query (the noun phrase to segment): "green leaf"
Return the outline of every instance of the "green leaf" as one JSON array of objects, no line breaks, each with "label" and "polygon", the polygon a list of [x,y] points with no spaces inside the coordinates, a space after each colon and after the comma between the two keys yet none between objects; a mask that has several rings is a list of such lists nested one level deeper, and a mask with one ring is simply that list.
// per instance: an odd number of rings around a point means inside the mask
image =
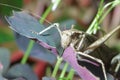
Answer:
[{"label": "green leaf", "polygon": [[[16,8],[17,7],[18,8],[22,8],[23,4],[23,0],[0,0],[0,15],[5,16],[6,15],[10,15],[13,9],[14,10],[19,10],[17,9]],[[16,7],[14,9],[12,6]],[[7,5],[2,5],[2,4],[6,4]],[[7,6],[8,5],[10,6]]]}]

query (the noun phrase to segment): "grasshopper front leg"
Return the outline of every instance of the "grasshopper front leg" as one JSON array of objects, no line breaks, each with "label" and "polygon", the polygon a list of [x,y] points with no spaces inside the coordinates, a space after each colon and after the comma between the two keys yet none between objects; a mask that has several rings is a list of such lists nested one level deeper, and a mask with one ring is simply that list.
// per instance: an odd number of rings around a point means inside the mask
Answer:
[{"label": "grasshopper front leg", "polygon": [[43,30],[39,32],[32,31],[32,33],[34,33],[38,35],[40,35],[54,27],[57,28],[58,31],[60,35],[60,38],[62,36],[61,31],[59,27],[59,23],[55,23],[51,25]]}]

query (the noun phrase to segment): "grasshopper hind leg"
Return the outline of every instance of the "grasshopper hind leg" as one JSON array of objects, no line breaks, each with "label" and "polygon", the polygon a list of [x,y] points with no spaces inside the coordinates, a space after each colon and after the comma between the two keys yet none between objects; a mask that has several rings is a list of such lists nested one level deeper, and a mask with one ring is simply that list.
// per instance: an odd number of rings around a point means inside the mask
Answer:
[{"label": "grasshopper hind leg", "polygon": [[[102,79],[101,80],[107,80],[106,71],[104,66],[104,63],[102,62],[102,60],[99,59],[83,53],[81,52],[77,52],[77,56],[82,56],[81,58],[78,58],[78,61],[84,61],[86,62],[92,64],[92,61],[94,61],[93,64],[94,65],[94,62],[95,64],[98,64],[99,66],[101,66],[102,69],[102,72],[103,72],[103,77],[101,77]],[[82,58],[84,58],[83,60]],[[90,63],[89,61],[91,61]],[[104,79],[103,79],[104,76]],[[84,60],[85,59],[85,60]],[[100,64],[100,65],[99,65]],[[89,66],[89,65],[88,65]],[[87,67],[87,66],[86,67]],[[99,73],[98,73],[99,74]]]},{"label": "grasshopper hind leg", "polygon": [[111,69],[114,74],[114,76],[120,79],[120,53],[114,57],[113,58],[111,61],[112,68]]}]

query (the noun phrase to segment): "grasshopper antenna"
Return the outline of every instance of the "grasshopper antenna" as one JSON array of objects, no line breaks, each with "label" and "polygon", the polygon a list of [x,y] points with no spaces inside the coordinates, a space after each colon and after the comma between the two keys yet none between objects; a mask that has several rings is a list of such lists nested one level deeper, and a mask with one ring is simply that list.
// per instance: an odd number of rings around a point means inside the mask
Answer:
[{"label": "grasshopper antenna", "polygon": [[110,32],[104,36],[93,43],[88,47],[86,48],[88,49],[83,52],[86,54],[88,54],[92,52],[102,44],[112,36],[116,31],[120,29],[120,25],[118,26]]},{"label": "grasshopper antenna", "polygon": [[24,9],[18,8],[18,7],[7,4],[1,3],[0,4],[1,5],[9,7],[20,10],[22,11]]},{"label": "grasshopper antenna", "polygon": [[[10,5],[8,4],[0,3],[0,5],[4,5],[3,6],[9,7],[20,10],[21,11],[25,11],[30,13],[30,11],[28,10],[24,10],[26,9],[19,8],[15,6]],[[36,14],[32,13],[31,14],[41,19],[44,19],[42,17]],[[46,22],[50,24],[52,24],[52,23],[45,19]],[[14,10],[13,11],[14,13]]]},{"label": "grasshopper antenna", "polygon": [[[59,28],[59,24],[57,23],[52,24],[52,23],[47,20],[44,20],[48,23],[51,24],[49,27],[38,33],[33,31],[31,32],[38,34],[39,35],[53,27],[56,27],[61,37],[62,35],[62,33],[60,29]],[[25,10],[20,8],[7,4],[1,3],[0,4],[1,5],[9,7],[23,11]],[[31,13],[37,17],[42,18],[40,19],[44,19],[42,17],[33,13]],[[28,10],[25,11],[30,12]],[[14,11],[13,12],[14,14]]]}]

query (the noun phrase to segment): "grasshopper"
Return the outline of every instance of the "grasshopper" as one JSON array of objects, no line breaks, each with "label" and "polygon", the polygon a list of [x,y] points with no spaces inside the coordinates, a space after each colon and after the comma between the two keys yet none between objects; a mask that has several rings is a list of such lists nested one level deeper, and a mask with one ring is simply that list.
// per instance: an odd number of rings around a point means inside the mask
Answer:
[{"label": "grasshopper", "polygon": [[[68,47],[69,45],[73,45],[72,46],[77,53],[77,57],[78,63],[82,65],[80,62],[82,59],[87,59],[94,62],[94,61],[100,63],[102,65],[102,69],[104,74],[105,79],[100,79],[103,80],[107,80],[106,73],[106,71],[111,73],[114,72],[113,76],[118,75],[119,72],[117,72],[120,66],[120,54],[117,53],[112,51],[111,49],[104,44],[104,42],[118,30],[120,29],[120,26],[117,27],[113,30],[101,38],[97,40],[96,36],[90,35],[82,31],[77,30],[72,28],[73,29],[62,31],[59,29],[59,24],[57,23],[55,23],[53,24],[47,28],[42,31],[36,34],[39,35],[40,35],[51,28],[56,26],[56,27],[60,34],[61,38],[61,45],[64,49]],[[115,69],[110,68],[114,65],[112,64],[117,65],[117,66],[113,68]]]}]

